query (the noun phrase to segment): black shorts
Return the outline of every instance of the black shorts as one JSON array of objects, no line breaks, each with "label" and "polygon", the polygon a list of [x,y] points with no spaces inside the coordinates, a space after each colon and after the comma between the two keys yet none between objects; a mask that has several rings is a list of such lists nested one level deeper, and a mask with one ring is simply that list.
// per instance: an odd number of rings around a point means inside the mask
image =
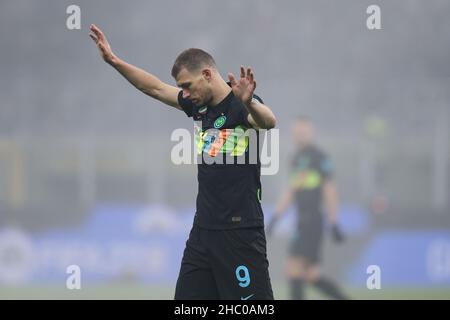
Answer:
[{"label": "black shorts", "polygon": [[315,219],[306,223],[300,224],[293,237],[290,244],[289,251],[289,255],[292,257],[305,258],[309,262],[314,264],[320,262],[321,251],[323,232],[323,228],[322,219]]},{"label": "black shorts", "polygon": [[273,294],[268,269],[269,264],[267,258],[264,228],[252,228],[225,230],[211,230],[198,227],[194,225],[187,241],[183,256],[179,275],[176,286],[175,300],[207,300],[211,299],[242,300],[262,300],[273,299]]}]

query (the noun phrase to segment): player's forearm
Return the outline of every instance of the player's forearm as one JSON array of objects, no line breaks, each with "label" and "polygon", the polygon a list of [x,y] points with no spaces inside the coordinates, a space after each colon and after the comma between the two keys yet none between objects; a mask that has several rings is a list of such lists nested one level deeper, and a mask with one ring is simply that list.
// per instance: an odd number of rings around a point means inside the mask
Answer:
[{"label": "player's forearm", "polygon": [[259,128],[264,129],[271,129],[275,127],[276,123],[276,118],[272,111],[271,112],[270,108],[263,104],[258,102],[252,101],[250,103],[246,105],[246,106],[254,121],[255,121]]},{"label": "player's forearm", "polygon": [[144,70],[139,68],[124,61],[119,58],[115,57],[110,64],[125,78],[135,87],[139,90],[148,95],[156,99],[159,99],[158,92],[161,90],[163,83],[160,79]]}]

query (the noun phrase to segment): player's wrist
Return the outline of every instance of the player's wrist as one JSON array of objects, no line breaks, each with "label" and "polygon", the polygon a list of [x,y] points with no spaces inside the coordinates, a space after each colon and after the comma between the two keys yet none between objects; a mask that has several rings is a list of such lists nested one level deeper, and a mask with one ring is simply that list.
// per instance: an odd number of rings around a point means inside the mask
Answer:
[{"label": "player's wrist", "polygon": [[113,67],[116,68],[119,66],[122,61],[114,54],[112,52],[111,55],[104,60]]},{"label": "player's wrist", "polygon": [[249,109],[251,109],[255,106],[253,106],[254,101],[252,97],[249,98],[244,101],[243,102],[245,106]]}]

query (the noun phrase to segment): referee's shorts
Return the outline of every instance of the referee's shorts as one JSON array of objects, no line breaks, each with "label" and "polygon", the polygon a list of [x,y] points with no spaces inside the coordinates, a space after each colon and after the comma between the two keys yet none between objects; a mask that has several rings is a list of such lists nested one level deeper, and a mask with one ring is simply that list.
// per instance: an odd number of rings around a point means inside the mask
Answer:
[{"label": "referee's shorts", "polygon": [[308,262],[315,264],[320,263],[321,257],[321,252],[323,236],[323,226],[322,219],[312,219],[300,224],[293,237],[290,243],[289,250],[289,255],[290,257],[307,259]]}]

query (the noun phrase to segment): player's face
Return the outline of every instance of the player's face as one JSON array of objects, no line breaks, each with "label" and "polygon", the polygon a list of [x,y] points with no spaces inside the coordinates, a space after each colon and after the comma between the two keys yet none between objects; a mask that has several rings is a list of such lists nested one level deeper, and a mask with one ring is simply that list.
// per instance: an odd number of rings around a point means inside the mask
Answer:
[{"label": "player's face", "polygon": [[176,80],[177,84],[183,91],[183,97],[192,101],[195,105],[200,106],[208,104],[212,98],[212,93],[210,80],[211,72],[209,69],[201,70],[197,72],[190,72],[184,68],[177,74]]},{"label": "player's face", "polygon": [[312,143],[314,136],[314,130],[313,126],[310,122],[301,120],[302,121],[296,121],[293,126],[292,129],[293,139],[296,144],[301,147],[306,146]]}]

